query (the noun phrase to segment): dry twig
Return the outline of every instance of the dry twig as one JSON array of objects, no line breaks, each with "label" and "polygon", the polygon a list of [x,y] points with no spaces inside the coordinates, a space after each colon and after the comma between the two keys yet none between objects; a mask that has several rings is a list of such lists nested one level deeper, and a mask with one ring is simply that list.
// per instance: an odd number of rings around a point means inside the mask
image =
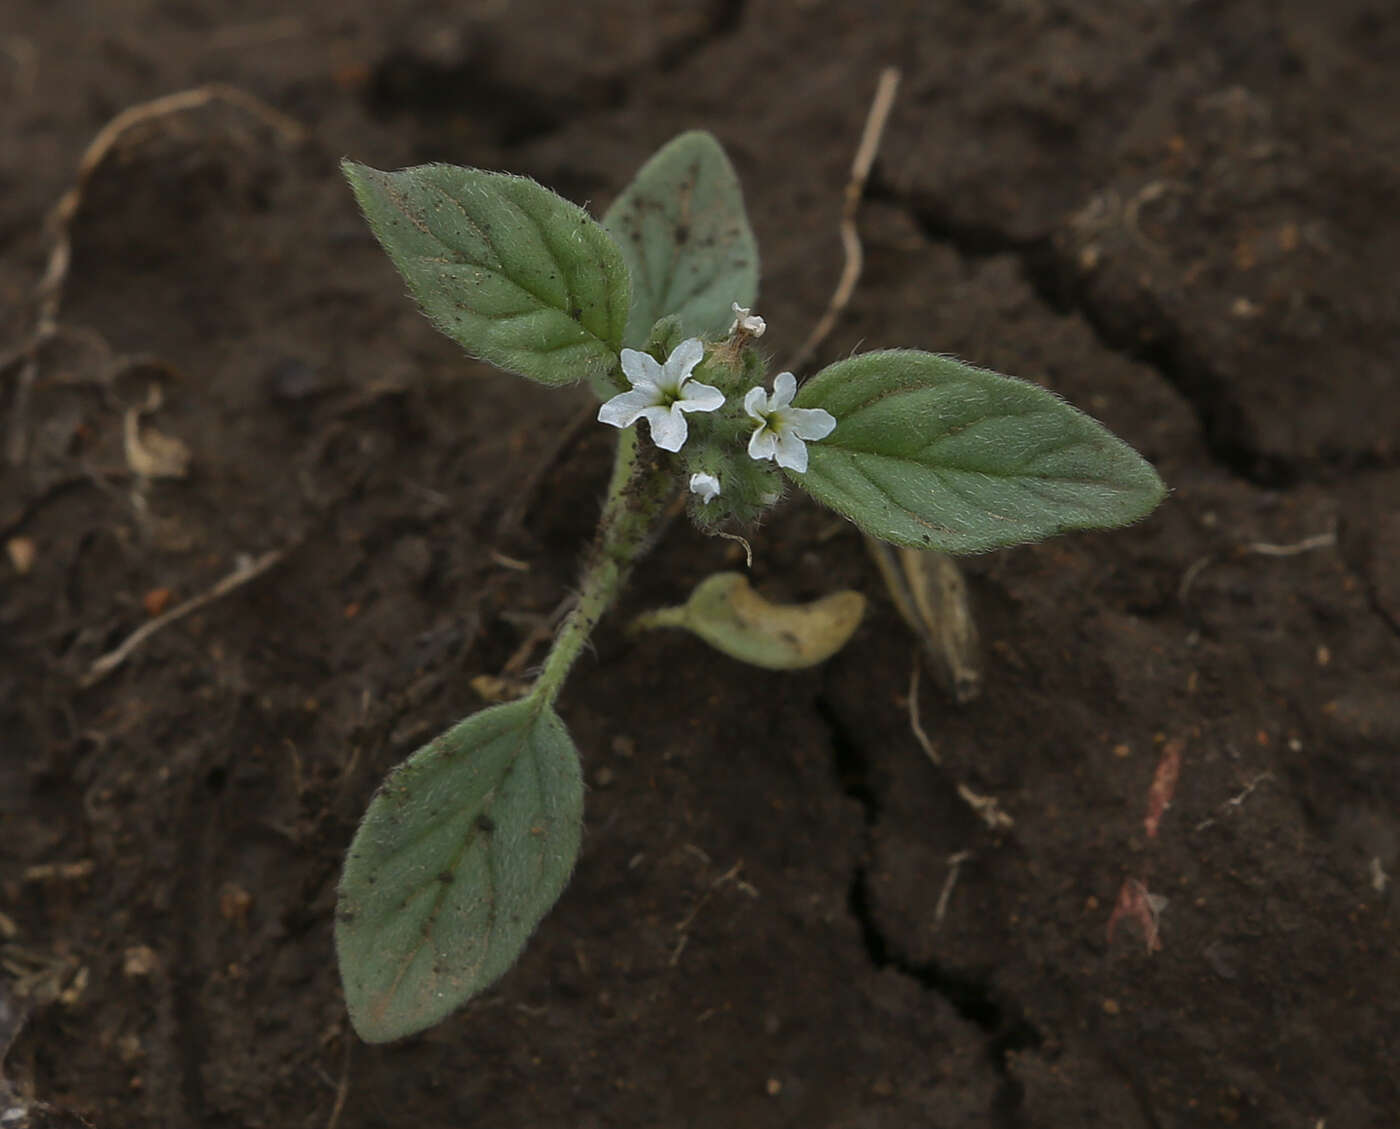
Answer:
[{"label": "dry twig", "polygon": [[[999,802],[995,797],[979,793],[960,780],[955,784],[958,795],[979,818],[993,831],[1007,830],[1014,825],[1014,819],[1000,808]],[[908,699],[909,716],[911,731],[927,756],[934,765],[942,767],[941,756],[921,725],[919,711],[919,660],[915,654],[911,674]]]},{"label": "dry twig", "polygon": [[[1261,784],[1272,782],[1276,779],[1272,772],[1264,771],[1251,779],[1242,791],[1219,804],[1218,810],[1227,814],[1232,809],[1237,811]],[[1217,821],[1212,817],[1208,817],[1195,825],[1195,831],[1199,832],[1211,826]]]},{"label": "dry twig", "polygon": [[1276,544],[1264,542],[1251,542],[1244,545],[1241,551],[1245,553],[1273,557],[1287,557],[1301,554],[1318,549],[1336,546],[1337,536],[1334,530],[1311,536],[1295,543],[1287,544]]},{"label": "dry twig", "polygon": [[336,1087],[336,1094],[333,1106],[327,1121],[326,1129],[336,1129],[348,1097],[350,1078],[350,1068],[354,1039],[346,1035],[344,1040],[345,1046],[341,1075]]},{"label": "dry twig", "polygon": [[846,188],[840,231],[845,258],[843,269],[826,311],[806,340],[784,367],[795,372],[809,361],[821,343],[830,333],[849,301],[863,269],[863,250],[855,220],[863,194],[901,78],[898,68],[886,67],[881,74],[852,166],[851,176]]},{"label": "dry twig", "polygon": [[186,601],[135,630],[115,649],[99,657],[80,681],[80,687],[86,689],[103,680],[152,636],[170,624],[231,593],[269,570],[283,559],[285,550],[270,551],[236,568],[206,591]]},{"label": "dry twig", "polygon": [[757,891],[750,885],[737,878],[743,867],[743,861],[739,860],[727,871],[712,881],[688,913],[675,927],[679,937],[668,961],[672,968],[678,964],[681,955],[688,942],[690,928],[702,909],[716,890],[721,886],[731,882],[736,882],[739,889],[753,897],[757,897]]},{"label": "dry twig", "polygon": [[934,915],[934,930],[939,929],[945,917],[953,890],[959,876],[962,865],[974,856],[970,850],[962,850],[948,857],[948,873],[936,904]]},{"label": "dry twig", "polygon": [[919,700],[920,664],[916,653],[912,667],[908,695],[909,720],[913,734],[930,761],[936,766],[942,766],[941,756],[921,725]]},{"label": "dry twig", "polygon": [[[1283,544],[1256,541],[1238,545],[1233,552],[1237,556],[1255,555],[1276,558],[1292,557],[1325,548],[1335,547],[1337,543],[1337,533],[1333,530],[1307,537],[1295,543]],[[1221,561],[1221,557],[1214,554],[1206,554],[1196,560],[1186,569],[1178,588],[1178,601],[1184,604],[1192,587],[1200,575],[1208,567]]]},{"label": "dry twig", "polygon": [[91,177],[126,132],[145,122],[219,101],[230,103],[258,117],[292,142],[301,141],[305,132],[299,123],[246,92],[225,84],[213,83],[163,96],[125,109],[109,121],[95,136],[83,153],[75,179],[54,205],[48,220],[54,238],[46,267],[35,293],[38,310],[35,328],[20,352],[20,367],[7,443],[7,456],[12,466],[22,463],[26,455],[28,402],[37,377],[39,351],[58,333],[58,315],[72,256],[71,225],[81,205]]}]

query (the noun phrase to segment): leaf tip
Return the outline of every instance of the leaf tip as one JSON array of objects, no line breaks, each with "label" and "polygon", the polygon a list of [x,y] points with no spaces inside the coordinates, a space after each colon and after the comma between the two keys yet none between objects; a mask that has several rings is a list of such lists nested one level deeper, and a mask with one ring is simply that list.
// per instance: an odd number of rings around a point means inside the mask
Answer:
[{"label": "leaf tip", "polygon": [[338,164],[342,174],[352,187],[358,191],[359,187],[368,179],[366,174],[376,171],[364,164],[347,157],[343,157]]},{"label": "leaf tip", "polygon": [[388,175],[372,167],[348,158],[341,158],[340,168],[361,210],[378,236],[379,232],[371,215],[372,204]]}]

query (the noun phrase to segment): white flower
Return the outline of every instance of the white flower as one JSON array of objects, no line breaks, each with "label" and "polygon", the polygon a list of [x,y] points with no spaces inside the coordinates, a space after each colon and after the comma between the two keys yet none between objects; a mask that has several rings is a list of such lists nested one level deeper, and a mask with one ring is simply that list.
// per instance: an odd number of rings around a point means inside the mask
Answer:
[{"label": "white flower", "polygon": [[735,301],[731,306],[735,319],[729,330],[730,335],[740,332],[754,338],[761,337],[766,330],[766,324],[763,318],[752,314],[750,308],[743,308]]},{"label": "white flower", "polygon": [[719,389],[690,379],[692,372],[704,357],[704,346],[698,338],[690,338],[681,342],[662,365],[646,353],[624,348],[620,355],[622,369],[632,386],[631,390],[618,394],[601,405],[597,418],[601,422],[619,428],[629,427],[640,418],[648,419],[652,439],[656,446],[670,452],[680,451],[686,440],[689,428],[682,412],[712,412],[722,406],[725,397]]},{"label": "white flower", "polygon": [[748,454],[756,460],[775,459],[779,466],[804,474],[808,466],[808,454],[804,440],[815,441],[827,437],[836,427],[836,419],[824,409],[794,408],[790,406],[796,391],[796,380],[791,372],[779,373],[774,382],[774,391],[770,397],[761,386],[754,387],[746,395],[744,405],[746,413],[759,423],[748,443]]},{"label": "white flower", "polygon": [[698,472],[691,475],[689,482],[690,492],[700,495],[702,499],[702,503],[707,504],[721,494],[720,480],[717,476],[703,472]]}]

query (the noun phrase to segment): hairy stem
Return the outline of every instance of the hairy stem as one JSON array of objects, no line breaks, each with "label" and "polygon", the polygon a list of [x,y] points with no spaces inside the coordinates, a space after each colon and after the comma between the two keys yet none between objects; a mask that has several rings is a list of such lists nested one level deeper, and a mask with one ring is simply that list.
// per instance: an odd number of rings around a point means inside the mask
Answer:
[{"label": "hairy stem", "polygon": [[603,613],[611,606],[637,559],[644,553],[675,488],[673,476],[658,462],[655,448],[640,446],[636,427],[621,430],[611,479],[600,522],[580,583],[579,601],[562,626],[531,693],[550,705],[556,699],[573,664]]}]

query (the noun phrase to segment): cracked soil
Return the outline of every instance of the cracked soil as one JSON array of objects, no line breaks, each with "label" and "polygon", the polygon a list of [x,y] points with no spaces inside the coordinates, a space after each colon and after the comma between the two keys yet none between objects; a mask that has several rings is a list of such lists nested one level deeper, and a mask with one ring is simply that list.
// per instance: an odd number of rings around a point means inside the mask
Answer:
[{"label": "cracked soil", "polygon": [[[1155,3],[772,0],[330,4],[15,1],[0,23],[0,740],[0,982],[30,1013],[2,1066],[17,1091],[98,1126],[686,1126],[1384,1129],[1400,1124],[1400,963],[1396,927],[1400,834],[1400,24],[1380,0],[1159,0]],[[740,667],[681,634],[624,635],[627,618],[736,563],[736,547],[677,526],[644,563],[561,699],[589,781],[584,850],[572,883],[508,977],[445,1024],[398,1045],[367,1048],[348,1032],[330,941],[338,862],[371,791],[391,765],[479,703],[470,680],[497,671],[573,583],[607,475],[611,435],[585,426],[523,500],[520,486],[589,400],[584,388],[553,393],[476,365],[431,331],[362,224],[335,164],[344,154],[386,169],[436,159],[525,173],[600,213],[651,151],[683,128],[711,128],[737,164],[764,259],[763,313],[775,359],[791,354],[823,310],[842,264],[837,227],[850,162],[880,67],[904,73],[861,216],[866,270],[818,363],[879,346],[930,348],[1043,383],[1104,421],[1157,464],[1172,497],[1144,523],[965,561],[985,649],[985,692],[959,709],[923,679],[922,716],[942,763],[926,758],[909,727],[907,695],[915,650],[854,530],[805,501],[787,503],[753,536],[755,585],[776,600],[857,587],[873,605],[852,645],[819,670],[784,676]],[[22,357],[54,233],[44,222],[97,130],[126,107],[212,80],[245,90],[300,124],[300,137],[220,100],[124,132],[85,185],[57,324],[26,384]],[[155,634],[108,677],[87,685],[92,663],[143,624],[271,549],[286,555],[263,575]],[[133,478],[123,428],[136,419],[189,449],[184,478]],[[1164,750],[1180,750],[1179,783],[1153,835],[1143,817]],[[1015,825],[992,832],[958,798],[960,782],[996,798]],[[1134,890],[1153,915],[1114,915]]]}]

